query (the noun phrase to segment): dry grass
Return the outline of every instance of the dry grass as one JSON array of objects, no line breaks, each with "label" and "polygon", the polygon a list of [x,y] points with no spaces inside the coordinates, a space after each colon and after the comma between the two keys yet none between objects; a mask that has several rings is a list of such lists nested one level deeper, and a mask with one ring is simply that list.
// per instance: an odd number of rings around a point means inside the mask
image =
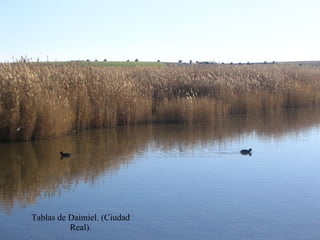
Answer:
[{"label": "dry grass", "polygon": [[308,107],[319,105],[320,101],[320,67],[277,65],[225,66],[221,65],[207,66],[152,66],[122,67],[112,67],[72,64],[61,65],[22,63],[0,64],[0,141],[31,140],[64,134],[74,130],[92,128],[112,127],[118,125],[136,124],[150,122],[189,122],[210,121],[223,118],[231,114],[252,114],[274,112],[285,108]]}]

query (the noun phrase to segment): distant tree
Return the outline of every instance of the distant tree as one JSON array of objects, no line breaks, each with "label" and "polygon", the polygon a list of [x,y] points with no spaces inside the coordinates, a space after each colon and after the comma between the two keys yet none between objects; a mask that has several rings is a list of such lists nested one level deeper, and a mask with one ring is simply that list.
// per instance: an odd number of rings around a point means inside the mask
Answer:
[{"label": "distant tree", "polygon": [[140,60],[136,59],[135,58],[135,62],[138,62]]},{"label": "distant tree", "polygon": [[126,62],[130,62],[129,58]]},{"label": "distant tree", "polygon": [[242,65],[241,61],[240,63],[239,61],[239,65]]},{"label": "distant tree", "polygon": [[85,61],[90,62],[90,60],[88,59]]},{"label": "distant tree", "polygon": [[190,60],[189,63],[192,64],[192,60]]},{"label": "distant tree", "polygon": [[182,60],[179,60],[178,63],[182,63]]},{"label": "distant tree", "polygon": [[97,58],[96,60],[95,58],[95,62],[98,62]]},{"label": "distant tree", "polygon": [[267,64],[267,61],[264,61],[264,64]]},{"label": "distant tree", "polygon": [[230,62],[230,65],[233,65],[233,62]]},{"label": "distant tree", "polygon": [[158,63],[160,63],[160,60],[157,60]]},{"label": "distant tree", "polygon": [[107,62],[107,59],[104,59],[104,62]]},{"label": "distant tree", "polygon": [[250,62],[248,60],[247,65],[250,65]]}]

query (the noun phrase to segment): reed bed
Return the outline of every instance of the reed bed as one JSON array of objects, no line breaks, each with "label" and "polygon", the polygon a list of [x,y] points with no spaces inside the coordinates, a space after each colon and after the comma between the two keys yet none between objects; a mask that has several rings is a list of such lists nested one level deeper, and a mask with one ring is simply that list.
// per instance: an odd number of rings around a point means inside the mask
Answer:
[{"label": "reed bed", "polygon": [[25,141],[61,135],[79,129],[113,127],[119,125],[135,124],[157,122],[185,122],[189,123],[221,119],[234,114],[265,114],[289,108],[308,107],[314,107],[320,105],[320,68],[316,67],[283,65],[279,64],[269,65],[246,65],[239,66],[221,65],[155,66],[113,67],[73,64],[56,65],[52,64],[25,63],[0,64],[0,141]]}]

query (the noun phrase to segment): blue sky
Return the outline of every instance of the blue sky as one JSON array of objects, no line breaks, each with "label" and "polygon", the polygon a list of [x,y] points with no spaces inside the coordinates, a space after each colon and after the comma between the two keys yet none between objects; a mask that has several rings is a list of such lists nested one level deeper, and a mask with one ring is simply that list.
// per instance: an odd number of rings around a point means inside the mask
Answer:
[{"label": "blue sky", "polygon": [[270,0],[266,1],[250,0],[198,0],[194,1],[188,0],[84,0],[0,0],[0,61],[10,61],[25,56],[35,59],[54,61],[86,59],[111,60],[124,61],[128,59],[133,60],[137,58],[141,61],[176,61],[181,60],[229,62],[304,60],[320,60],[320,33],[319,29],[320,21],[320,0]]}]

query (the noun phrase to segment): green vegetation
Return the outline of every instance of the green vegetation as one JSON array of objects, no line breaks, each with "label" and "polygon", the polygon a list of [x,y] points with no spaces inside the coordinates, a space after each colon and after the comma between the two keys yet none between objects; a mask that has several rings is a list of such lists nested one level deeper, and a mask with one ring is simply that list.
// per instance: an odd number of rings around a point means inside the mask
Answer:
[{"label": "green vegetation", "polygon": [[116,67],[91,64],[50,64],[28,63],[0,64],[0,141],[16,141],[37,139],[66,134],[73,130],[92,128],[112,127],[118,125],[137,124],[155,122],[185,122],[189,123],[218,120],[233,114],[271,114],[287,108],[308,107],[318,106],[320,102],[320,67],[277,65],[199,65],[171,66],[159,64],[155,66]]},{"label": "green vegetation", "polygon": [[127,62],[119,61],[68,61],[66,62],[52,62],[42,63],[44,62],[36,63],[33,64],[40,64],[45,65],[49,64],[64,65],[74,65],[76,64],[84,66],[90,66],[88,65],[95,66],[116,67],[129,67],[148,66],[161,66],[165,65],[165,63],[157,62],[149,62],[129,61],[125,61]]},{"label": "green vegetation", "polygon": [[99,62],[94,61],[96,62],[81,62],[81,64],[88,65],[86,64],[93,65],[101,66],[114,67],[129,67],[146,66],[159,66],[164,65],[164,63],[152,62],[141,62],[137,61],[127,62],[114,61],[106,62]]}]

